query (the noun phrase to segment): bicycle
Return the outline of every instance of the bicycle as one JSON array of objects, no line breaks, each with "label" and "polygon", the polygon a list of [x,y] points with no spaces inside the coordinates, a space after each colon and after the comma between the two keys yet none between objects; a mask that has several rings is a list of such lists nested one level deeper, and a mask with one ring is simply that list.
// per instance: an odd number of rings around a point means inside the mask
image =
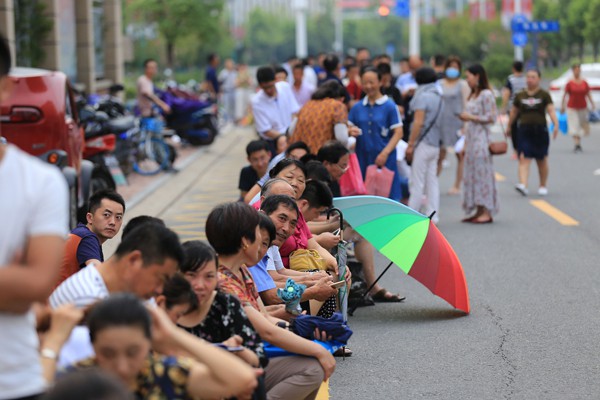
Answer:
[{"label": "bicycle", "polygon": [[132,142],[133,164],[133,170],[141,175],[148,176],[157,174],[162,170],[166,170],[170,167],[171,161],[171,151],[168,145],[164,140],[162,134],[163,125],[162,121],[157,118],[143,118],[139,124],[139,128],[132,132],[128,139]]}]

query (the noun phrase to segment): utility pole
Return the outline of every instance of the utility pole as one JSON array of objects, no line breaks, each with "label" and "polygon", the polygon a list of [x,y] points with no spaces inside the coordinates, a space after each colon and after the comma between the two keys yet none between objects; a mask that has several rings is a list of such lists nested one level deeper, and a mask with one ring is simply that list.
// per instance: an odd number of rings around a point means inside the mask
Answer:
[{"label": "utility pole", "polygon": [[409,56],[414,55],[420,55],[420,0],[410,0],[409,32]]},{"label": "utility pole", "polygon": [[[522,61],[524,60],[523,47],[519,46],[515,46],[514,49],[514,59],[517,61]],[[521,15],[522,13],[522,0],[514,0],[514,15]]]},{"label": "utility pole", "polygon": [[300,58],[304,58],[308,55],[307,42],[306,12],[308,8],[308,0],[294,0],[294,5],[296,21],[296,56]]},{"label": "utility pole", "polygon": [[343,41],[343,12],[342,5],[340,0],[336,0],[335,3],[334,17],[335,19],[335,39],[333,47],[334,51],[340,54],[343,54],[343,48],[344,50]]}]

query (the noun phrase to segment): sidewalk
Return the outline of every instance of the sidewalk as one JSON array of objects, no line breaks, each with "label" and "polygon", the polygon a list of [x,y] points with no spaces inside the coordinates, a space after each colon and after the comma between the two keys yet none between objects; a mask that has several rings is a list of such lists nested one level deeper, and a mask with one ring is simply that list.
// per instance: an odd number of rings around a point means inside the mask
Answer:
[{"label": "sidewalk", "polygon": [[[126,198],[127,207],[124,224],[134,217],[141,215],[150,215],[164,219],[166,224],[178,234],[181,240],[204,239],[204,225],[206,217],[214,206],[223,202],[238,200],[239,193],[237,187],[240,169],[247,164],[245,150],[246,144],[257,136],[252,128],[234,128],[219,135],[213,144],[202,148],[179,164],[180,172],[176,174],[162,174],[145,183],[144,188]],[[120,240],[120,235],[105,243],[103,247],[105,257],[112,255]]]}]

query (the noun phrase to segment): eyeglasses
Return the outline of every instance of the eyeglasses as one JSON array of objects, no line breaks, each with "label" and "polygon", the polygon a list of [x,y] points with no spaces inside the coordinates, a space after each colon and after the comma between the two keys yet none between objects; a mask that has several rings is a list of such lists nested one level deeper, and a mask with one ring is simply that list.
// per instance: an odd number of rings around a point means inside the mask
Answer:
[{"label": "eyeglasses", "polygon": [[349,165],[342,166],[338,164],[335,164],[343,173],[347,172],[349,169]]}]

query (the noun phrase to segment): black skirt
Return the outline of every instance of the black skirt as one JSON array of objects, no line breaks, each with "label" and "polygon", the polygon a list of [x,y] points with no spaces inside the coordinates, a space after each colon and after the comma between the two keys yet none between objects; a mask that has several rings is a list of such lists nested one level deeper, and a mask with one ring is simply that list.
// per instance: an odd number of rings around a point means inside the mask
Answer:
[{"label": "black skirt", "polygon": [[538,160],[543,160],[548,154],[548,152],[550,141],[548,130],[546,125],[528,125],[520,124],[518,130],[518,151],[520,156],[521,154],[526,158],[534,158]]}]

